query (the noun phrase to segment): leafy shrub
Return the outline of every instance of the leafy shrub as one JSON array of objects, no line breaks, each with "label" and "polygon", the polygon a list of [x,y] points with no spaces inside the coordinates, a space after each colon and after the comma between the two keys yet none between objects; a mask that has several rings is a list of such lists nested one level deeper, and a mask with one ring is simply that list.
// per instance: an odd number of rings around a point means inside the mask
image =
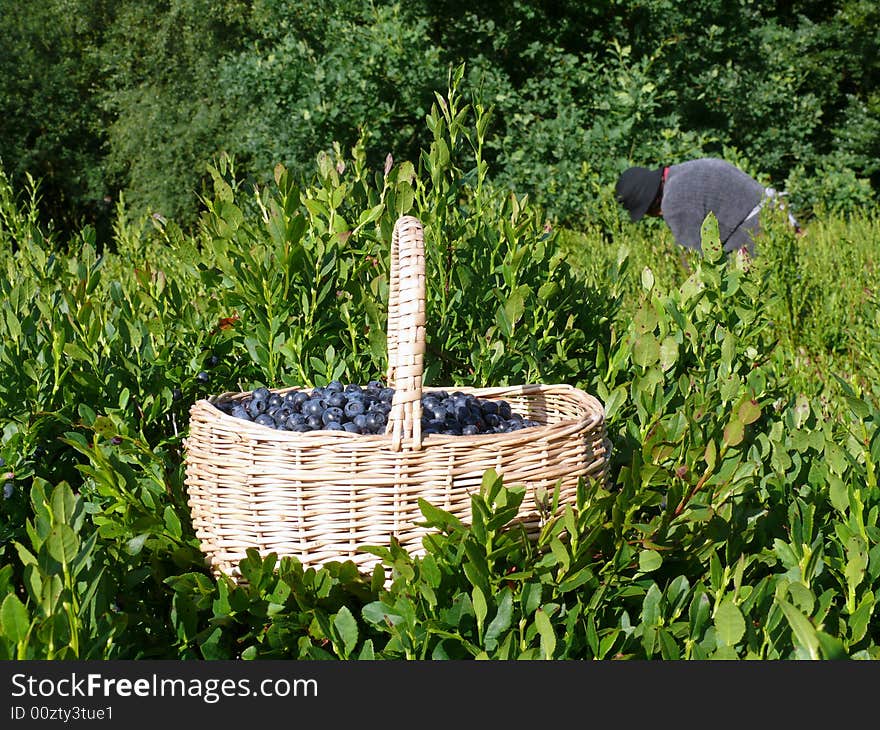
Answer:
[{"label": "leafy shrub", "polygon": [[[363,144],[319,156],[315,176],[301,184],[281,165],[273,182],[246,198],[231,157],[217,158],[198,233],[191,235],[164,216],[129,220],[120,205],[114,250],[98,254],[91,228],[63,245],[38,225],[35,204],[0,186],[0,415],[0,455],[11,490],[0,506],[5,525],[0,546],[0,656],[12,658],[497,658],[706,659],[880,658],[875,612],[880,576],[880,439],[876,361],[876,300],[865,296],[852,350],[867,353],[856,378],[837,377],[835,398],[805,388],[798,360],[776,340],[801,335],[818,311],[805,305],[808,283],[781,288],[794,272],[828,264],[769,226],[765,250],[781,264],[777,272],[739,256],[724,258],[712,219],[704,227],[703,255],[666,268],[635,267],[606,240],[600,265],[574,265],[538,205],[493,186],[484,154],[489,110],[460,102],[461,68],[425,117],[431,140],[419,157],[371,170]],[[603,398],[613,445],[610,481],[581,483],[576,505],[554,514],[554,494],[530,495],[488,471],[472,503],[475,519],[465,526],[433,504],[420,504],[429,535],[423,556],[409,555],[396,544],[363,546],[383,559],[372,575],[359,575],[351,561],[305,570],[296,559],[251,551],[241,565],[245,586],[209,574],[188,516],[182,449],[189,403],[208,394],[265,385],[322,384],[334,376],[361,383],[383,372],[388,243],[396,217],[416,213],[425,223],[428,279],[429,382],[491,384],[531,380],[576,382]],[[536,498],[551,514],[534,544],[509,522],[521,500]],[[822,246],[829,251],[844,229],[830,225]]]}]

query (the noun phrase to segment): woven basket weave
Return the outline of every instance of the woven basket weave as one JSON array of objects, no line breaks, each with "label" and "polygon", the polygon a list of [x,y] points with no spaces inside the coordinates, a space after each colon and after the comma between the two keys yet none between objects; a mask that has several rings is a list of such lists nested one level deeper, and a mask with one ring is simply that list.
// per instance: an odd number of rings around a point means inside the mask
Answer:
[{"label": "woven basket weave", "polygon": [[[190,411],[189,434],[185,441],[186,483],[194,528],[212,571],[240,579],[238,564],[251,546],[264,555],[295,556],[307,567],[318,567],[329,560],[352,560],[362,572],[370,572],[380,558],[357,549],[364,545],[387,545],[392,535],[412,554],[424,554],[421,539],[428,530],[415,524],[424,519],[417,502],[421,498],[469,523],[471,518],[470,494],[479,488],[485,471],[494,467],[508,485],[520,484],[528,488],[517,518],[533,540],[547,516],[538,506],[535,492],[543,488],[551,494],[559,481],[559,506],[574,502],[579,477],[603,480],[607,477],[608,451],[603,407],[596,398],[569,385],[524,385],[482,388],[455,387],[457,391],[486,399],[507,400],[514,412],[543,424],[509,433],[462,436],[433,434],[421,436],[422,371],[425,348],[425,269],[423,232],[420,220],[406,215],[397,221],[392,236],[387,340],[388,356],[387,384],[396,389],[384,435],[363,435],[339,431],[290,432],[277,430],[225,414],[212,404],[226,400],[241,400],[251,393],[227,393],[194,403]],[[274,389],[280,395],[299,388]]]}]

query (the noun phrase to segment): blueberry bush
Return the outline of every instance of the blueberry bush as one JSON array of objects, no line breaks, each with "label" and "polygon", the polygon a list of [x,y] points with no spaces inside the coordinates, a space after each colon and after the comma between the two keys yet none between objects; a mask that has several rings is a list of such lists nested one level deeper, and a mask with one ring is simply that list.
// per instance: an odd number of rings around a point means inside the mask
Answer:
[{"label": "blueberry bush", "polygon": [[[100,251],[91,227],[65,240],[38,220],[39,181],[19,190],[0,176],[0,351],[0,658],[334,659],[879,659],[880,645],[876,607],[880,581],[880,364],[878,299],[864,281],[878,266],[878,218],[826,218],[811,225],[804,240],[769,224],[756,259],[722,255],[714,220],[704,223],[703,257],[685,256],[656,228],[632,230],[613,218],[602,230],[561,231],[549,223],[544,208],[494,182],[484,151],[492,110],[459,95],[460,68],[424,112],[429,141],[414,158],[369,164],[366,139],[320,154],[308,179],[277,165],[272,182],[251,188],[237,176],[234,156],[218,155],[210,167],[199,227],[192,233],[165,215],[131,216],[120,201],[113,223],[113,249]],[[612,455],[608,482],[582,481],[575,504],[552,513],[534,543],[508,525],[526,494],[490,469],[473,497],[471,525],[424,501],[425,555],[412,556],[395,543],[361,546],[382,560],[368,576],[346,561],[307,569],[294,557],[250,551],[240,566],[245,583],[210,574],[192,529],[185,490],[183,446],[191,403],[210,394],[254,391],[249,406],[291,386],[335,392],[339,383],[380,386],[384,372],[389,240],[399,215],[416,214],[425,225],[427,280],[426,384],[442,388],[564,381],[598,395],[605,405]]]}]

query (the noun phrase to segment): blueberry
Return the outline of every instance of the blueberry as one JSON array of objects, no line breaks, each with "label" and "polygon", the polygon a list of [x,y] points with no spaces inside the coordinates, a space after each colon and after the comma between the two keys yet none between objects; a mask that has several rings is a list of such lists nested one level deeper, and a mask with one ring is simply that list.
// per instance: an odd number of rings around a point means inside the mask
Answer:
[{"label": "blueberry", "polygon": [[324,425],[324,430],[345,430],[343,426],[344,425],[337,421],[330,421]]},{"label": "blueberry", "polygon": [[288,430],[296,430],[295,427],[306,423],[306,418],[303,414],[294,412],[288,417],[285,425]]},{"label": "blueberry", "polygon": [[351,399],[344,405],[344,414],[349,418],[354,418],[356,415],[364,413],[365,409],[363,401],[359,399]]},{"label": "blueberry", "polygon": [[343,407],[347,401],[347,397],[340,391],[331,391],[329,395],[326,398],[327,405],[333,407]]},{"label": "blueberry", "polygon": [[377,380],[370,380],[367,384],[366,388],[372,390],[381,390],[383,386],[382,382]]},{"label": "blueberry", "polygon": [[0,468],[4,467],[6,464],[5,459],[2,457],[0,457]]},{"label": "blueberry", "polygon": [[490,400],[481,400],[480,403],[480,407],[484,416],[491,414],[493,415],[498,413],[498,404]]},{"label": "blueberry", "polygon": [[211,368],[215,367],[219,364],[220,360],[218,356],[213,354],[207,358],[206,365]]},{"label": "blueberry", "polygon": [[380,413],[386,416],[390,411],[392,406],[388,403],[380,401],[375,401],[368,406],[367,411],[368,412]]},{"label": "blueberry", "polygon": [[7,500],[11,499],[14,493],[14,483],[11,481],[5,481],[3,491],[4,499]]},{"label": "blueberry", "polygon": [[307,432],[312,430],[307,423],[303,422],[304,423],[299,423],[288,429],[295,432]]},{"label": "blueberry", "polygon": [[319,418],[325,410],[325,406],[323,401],[317,398],[311,398],[301,405],[301,412],[307,416],[315,416]]},{"label": "blueberry", "polygon": [[359,384],[347,384],[343,391],[347,396],[357,395],[361,395],[363,392],[363,390]]},{"label": "blueberry", "polygon": [[252,396],[253,399],[268,399],[271,394],[268,388],[263,387],[259,387],[253,391]]},{"label": "blueberry", "polygon": [[230,414],[234,417],[246,420],[251,420],[251,416],[245,407],[240,405],[235,405]]},{"label": "blueberry", "polygon": [[177,387],[173,389],[172,394],[172,398],[175,402],[181,399],[183,394],[182,393],[181,388]]},{"label": "blueberry", "polygon": [[309,396],[306,392],[302,391],[296,391],[293,395],[293,400],[294,408],[301,411],[302,406],[305,402],[309,400]]},{"label": "blueberry", "polygon": [[259,399],[254,398],[250,401],[246,407],[248,412],[253,419],[255,419],[262,414],[265,414],[268,407],[267,400],[263,398]]},{"label": "blueberry", "polygon": [[510,404],[506,401],[503,400],[498,403],[498,413],[503,419],[507,420],[511,418],[511,413],[512,413]]},{"label": "blueberry", "polygon": [[308,415],[306,419],[306,424],[310,430],[320,430],[323,426],[322,420],[320,415]]},{"label": "blueberry", "polygon": [[462,435],[468,436],[477,435],[478,433],[477,426],[474,424],[465,424],[461,429]]},{"label": "blueberry", "polygon": [[393,398],[395,392],[393,388],[384,388],[380,390],[379,397],[380,401],[390,404],[392,402]]},{"label": "blueberry", "polygon": [[345,431],[353,433],[361,433],[361,428],[356,424],[352,421],[348,421],[344,423],[343,422],[342,426]]},{"label": "blueberry", "polygon": [[384,428],[387,422],[384,414],[378,411],[372,411],[366,414],[366,426],[369,431],[373,433],[380,433]]},{"label": "blueberry", "polygon": [[328,425],[332,422],[341,423],[344,415],[342,409],[338,407],[330,406],[323,413],[321,417],[323,425]]},{"label": "blueberry", "polygon": [[489,413],[484,416],[484,420],[487,427],[492,428],[499,426],[503,421],[500,416],[495,413]]},{"label": "blueberry", "polygon": [[353,417],[351,422],[355,424],[362,433],[367,430],[367,418],[365,414],[358,414]]},{"label": "blueberry", "polygon": [[334,380],[326,385],[326,391],[332,393],[340,393],[343,391],[343,387],[342,383],[338,380]]},{"label": "blueberry", "polygon": [[259,415],[254,419],[255,423],[273,428],[277,427],[274,420],[270,415],[263,413]]},{"label": "blueberry", "polygon": [[276,393],[271,395],[268,400],[268,404],[269,408],[276,408],[283,403],[283,399],[280,395]]},{"label": "blueberry", "polygon": [[210,380],[208,373],[204,371],[200,371],[196,376],[197,381],[201,383],[206,383]]}]

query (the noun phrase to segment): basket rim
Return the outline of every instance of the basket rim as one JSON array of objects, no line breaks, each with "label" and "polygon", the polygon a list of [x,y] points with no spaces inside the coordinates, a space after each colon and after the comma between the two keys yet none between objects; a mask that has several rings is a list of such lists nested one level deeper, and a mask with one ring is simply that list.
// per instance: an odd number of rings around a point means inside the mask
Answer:
[{"label": "basket rim", "polygon": [[[557,435],[563,432],[592,428],[605,420],[604,408],[599,400],[589,393],[572,385],[564,384],[529,384],[481,387],[467,386],[432,386],[423,388],[422,394],[440,391],[459,392],[500,400],[505,393],[513,393],[510,397],[535,395],[548,391],[559,391],[583,405],[587,411],[582,417],[564,418],[553,423],[536,425],[504,433],[489,433],[470,435],[427,434],[422,436],[421,445],[422,450],[427,445],[466,444],[483,444],[521,439],[525,434],[539,439],[545,434]],[[191,418],[199,411],[222,423],[233,424],[242,436],[249,436],[258,440],[269,437],[281,442],[306,445],[311,441],[319,440],[356,443],[373,446],[393,443],[393,435],[388,431],[382,434],[362,434],[326,429],[302,432],[281,430],[235,417],[216,408],[216,403],[230,400],[243,399],[254,392],[248,391],[229,391],[198,400],[190,408]],[[289,392],[310,390],[310,386],[286,386],[281,388],[269,388],[270,392],[281,394]]]}]

